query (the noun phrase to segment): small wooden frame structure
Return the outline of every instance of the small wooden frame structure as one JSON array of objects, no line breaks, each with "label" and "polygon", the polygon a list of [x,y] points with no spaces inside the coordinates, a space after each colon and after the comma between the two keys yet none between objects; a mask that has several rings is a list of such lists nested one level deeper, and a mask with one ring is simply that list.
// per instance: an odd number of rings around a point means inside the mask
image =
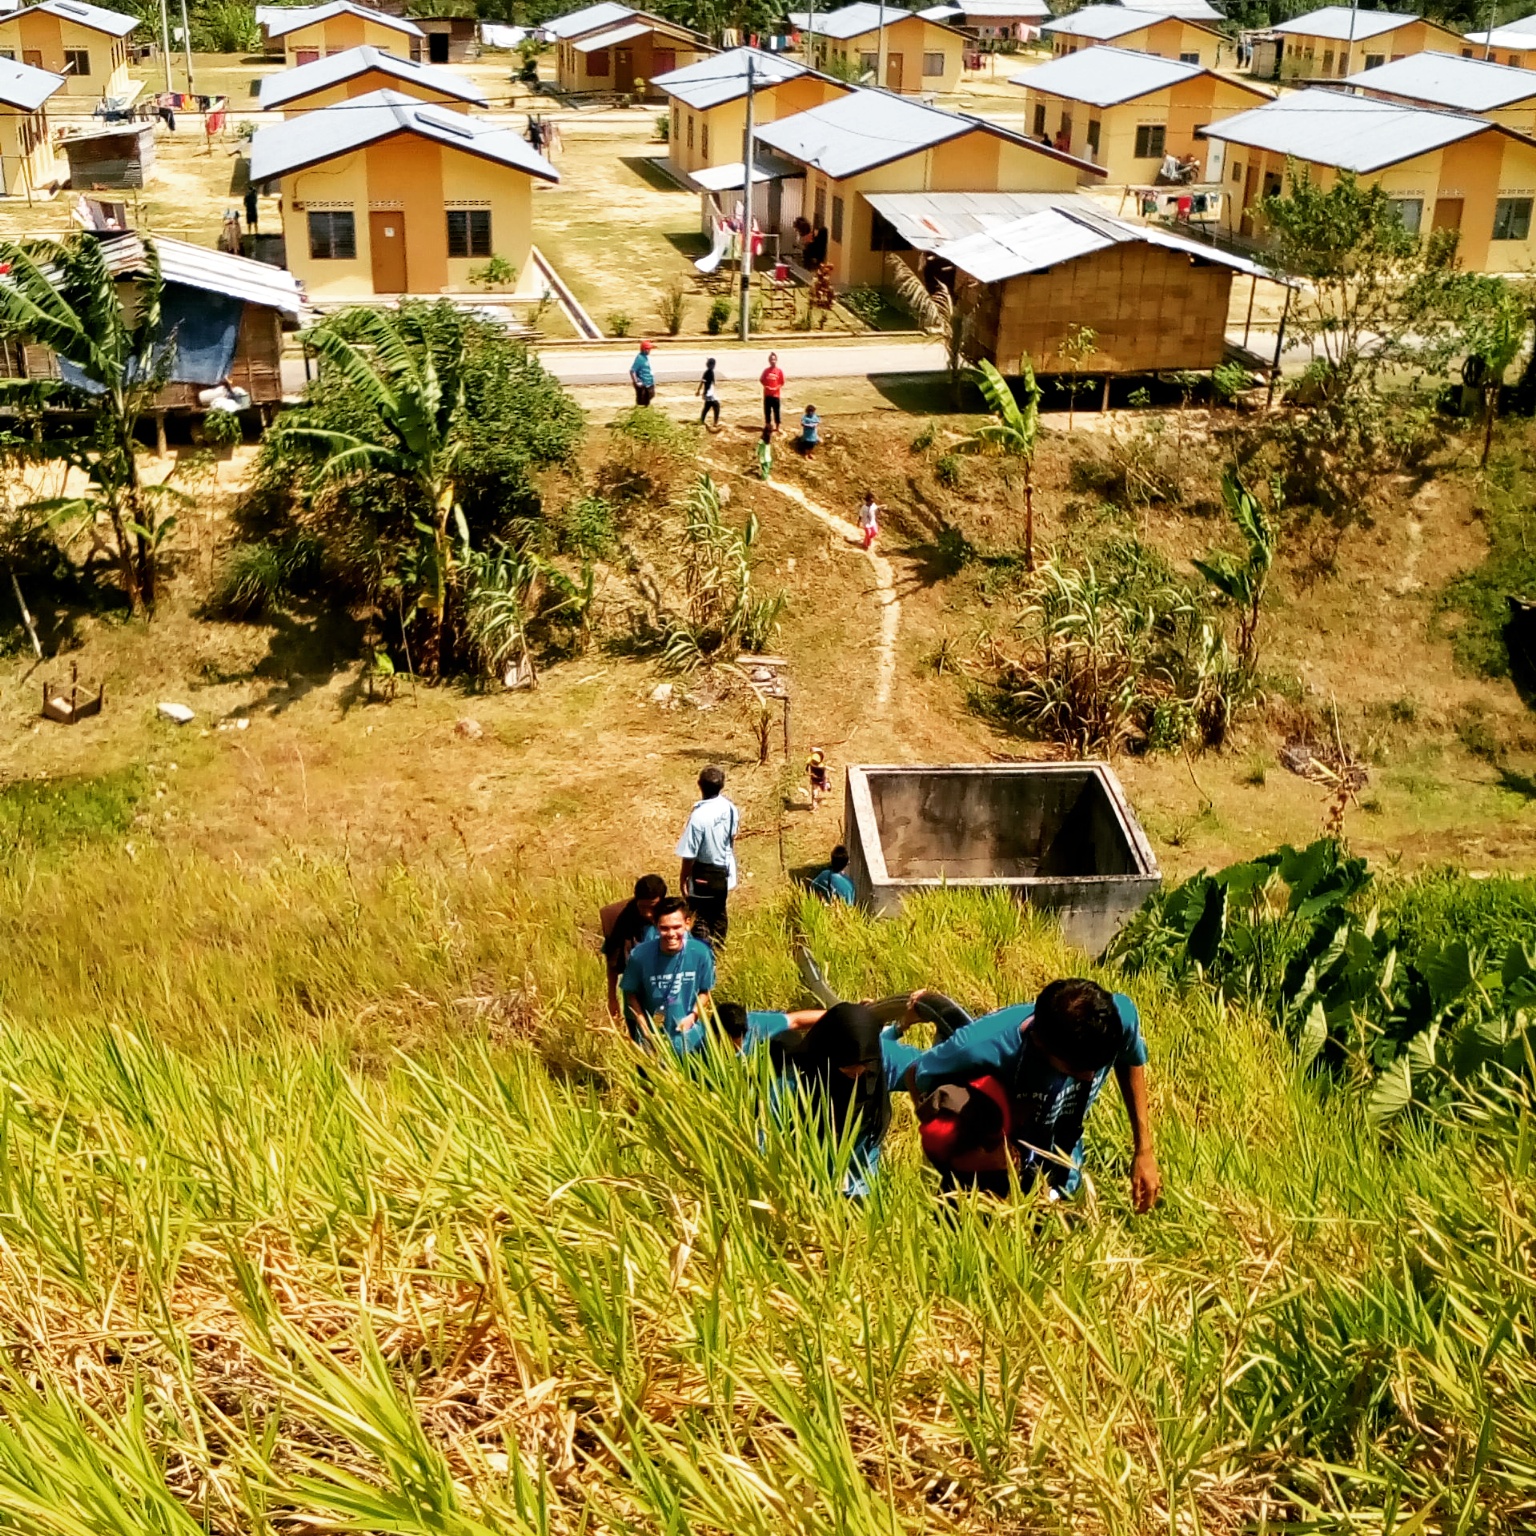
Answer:
[{"label": "small wooden frame structure", "polygon": [[97,188],[144,188],[155,159],[155,120],[121,124],[66,136],[60,145],[69,161],[71,186],[77,190]]},{"label": "small wooden frame structure", "polygon": [[82,719],[101,714],[104,698],[104,685],[99,686],[94,697],[81,697],[77,665],[72,663],[70,684],[67,692],[46,680],[42,686],[42,718],[72,725]]}]

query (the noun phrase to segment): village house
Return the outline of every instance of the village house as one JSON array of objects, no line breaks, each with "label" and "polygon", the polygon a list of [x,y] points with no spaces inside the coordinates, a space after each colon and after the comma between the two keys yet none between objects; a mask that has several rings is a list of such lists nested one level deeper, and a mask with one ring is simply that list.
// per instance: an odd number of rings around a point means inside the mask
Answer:
[{"label": "village house", "polygon": [[706,168],[740,162],[743,154],[748,66],[750,61],[754,83],[754,117],[759,125],[821,105],[855,89],[783,56],[747,48],[735,48],[655,79],[652,84],[670,99],[669,161],[675,170],[687,174]]},{"label": "village house", "polygon": [[833,59],[866,75],[878,74],[882,52],[885,70],[880,81],[888,91],[909,95],[956,91],[962,76],[965,37],[956,27],[894,7],[861,1],[814,17],[808,45],[818,68],[825,69]]},{"label": "village house", "polygon": [[1111,180],[1123,184],[1152,183],[1165,156],[1195,159],[1203,179],[1207,145],[1195,135],[1201,127],[1271,99],[1271,93],[1194,64],[1106,46],[1055,58],[1012,78],[1011,83],[1025,88],[1025,124],[1030,134],[1106,170]]},{"label": "village house", "polygon": [[366,44],[299,67],[266,76],[261,82],[259,103],[263,111],[281,111],[288,117],[387,89],[425,102],[486,107],[487,99],[482,91],[466,78],[449,70],[414,61]]},{"label": "village house", "polygon": [[1212,179],[1225,179],[1230,192],[1224,222],[1236,232],[1262,240],[1264,226],[1253,205],[1285,189],[1288,176],[1298,169],[1326,188],[1344,171],[1389,192],[1406,227],[1424,233],[1444,229],[1459,230],[1459,256],[1465,269],[1491,273],[1524,272],[1536,265],[1536,244],[1532,238],[1532,210],[1536,192],[1536,143],[1505,127],[1476,116],[1436,111],[1354,95],[1342,90],[1313,88],[1217,122],[1201,131],[1213,142],[1207,170]]},{"label": "village house", "polygon": [[10,60],[0,60],[0,190],[4,195],[22,197],[57,185],[61,179],[48,124],[46,103],[66,83],[59,75]]},{"label": "village house", "polygon": [[1494,60],[1512,67],[1536,67],[1536,14],[1520,18],[1490,31],[1468,32],[1459,51],[1462,57]]},{"label": "village house", "polygon": [[1106,4],[1089,6],[1045,24],[1041,31],[1051,38],[1053,53],[1057,58],[1104,44],[1215,69],[1219,65],[1223,40],[1221,34],[1203,21],[1118,5]]},{"label": "village house", "polygon": [[137,18],[76,0],[45,0],[41,3],[0,17],[0,57],[63,77],[63,97],[101,99],[130,97],[135,89],[128,72],[128,35],[138,24]]},{"label": "village house", "polygon": [[434,64],[467,63],[479,58],[480,46],[478,22],[471,13],[461,16],[417,16],[413,18],[425,36],[424,53],[426,62]]},{"label": "village house", "polygon": [[[938,245],[926,259],[953,271],[955,297],[973,310],[976,343],[1004,375],[1020,373],[1025,358],[1039,374],[1086,373],[1108,377],[1215,368],[1224,360],[1233,277],[1241,271],[1257,279],[1267,276],[1256,264],[1155,227],[1125,222],[1081,201],[1043,209]],[[1064,342],[1081,326],[1094,331],[1094,350],[1087,358],[1070,359],[1063,355]]]},{"label": "village house", "polygon": [[[206,407],[205,395],[226,384],[246,390],[257,407],[280,402],[284,392],[281,370],[284,327],[300,323],[304,304],[293,275],[271,265],[164,236],[153,239],[162,278],[161,335],[176,337],[167,379],[151,407],[161,429],[166,412],[201,413]],[[143,238],[132,230],[99,236],[101,255],[117,286],[120,302],[133,303],[132,295],[149,270]],[[0,377],[59,378],[59,362],[51,350],[22,338],[0,343]]]},{"label": "village house", "polygon": [[916,12],[926,19],[949,24],[968,36],[984,43],[1028,41],[1039,35],[1040,27],[1052,14],[1044,0],[969,0],[963,5],[936,5]]},{"label": "village house", "polygon": [[1367,96],[1477,115],[1529,135],[1536,136],[1536,71],[1443,53],[1420,53],[1348,76],[1344,84]]},{"label": "village house", "polygon": [[681,25],[619,4],[599,4],[559,19],[545,27],[556,41],[558,89],[573,94],[605,92],[627,95],[638,92],[645,100],[661,100],[654,79],[693,64],[716,52],[702,35]]},{"label": "village house", "polygon": [[267,21],[267,36],[281,44],[288,68],[296,68],[363,45],[414,59],[420,58],[422,31],[414,22],[360,6],[348,0],[337,0],[325,5],[295,8],[289,17]]},{"label": "village house", "polygon": [[1278,66],[1280,80],[1341,79],[1354,72],[1430,50],[1459,53],[1464,43],[1459,34],[1423,17],[1338,5],[1325,7],[1283,22],[1270,29],[1281,42]]},{"label": "village house", "polygon": [[558,173],[512,129],[422,102],[392,90],[382,90],[261,129],[251,144],[250,180],[258,185],[281,181],[286,263],[313,299],[333,299],[408,292],[423,295],[470,291],[470,273],[498,255],[528,278],[534,180],[558,182]]},{"label": "village house", "polygon": [[[1223,13],[1219,11],[1207,0],[1134,0],[1133,8],[1146,12],[1205,22],[1220,22],[1223,18]],[[1118,4],[1126,0],[1117,0]]]},{"label": "village house", "polygon": [[760,128],[755,138],[791,168],[781,195],[777,222],[784,250],[793,249],[792,220],[802,213],[815,227],[826,230],[833,283],[841,287],[882,282],[886,252],[906,250],[908,244],[871,204],[871,194],[886,192],[1016,192],[1071,193],[1085,174],[1101,178],[1104,173],[1069,155],[1041,145],[990,122],[900,99],[885,92],[862,90]]}]

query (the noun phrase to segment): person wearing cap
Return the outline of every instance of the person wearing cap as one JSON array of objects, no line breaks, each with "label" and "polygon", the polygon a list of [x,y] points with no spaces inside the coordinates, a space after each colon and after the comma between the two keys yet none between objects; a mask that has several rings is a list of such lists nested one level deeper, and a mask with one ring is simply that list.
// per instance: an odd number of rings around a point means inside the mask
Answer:
[{"label": "person wearing cap", "polygon": [[917,1099],[925,1152],[949,1181],[1005,1188],[1011,1171],[1024,1187],[1043,1176],[1054,1199],[1073,1195],[1081,1183],[1084,1123],[1112,1069],[1127,1111],[1132,1135],[1131,1196],[1138,1214],[1151,1209],[1160,1192],[1161,1178],[1155,1157],[1145,1078],[1148,1057],[1135,1004],[1125,994],[1112,994],[1088,979],[1063,979],[1050,983],[1035,1001],[1003,1008],[975,1020],[920,1056],[905,1073],[903,1083]]},{"label": "person wearing cap", "polygon": [[681,889],[695,916],[694,935],[716,949],[723,947],[728,934],[728,895],[737,885],[737,867],[734,844],[739,828],[739,810],[723,793],[726,775],[722,767],[712,764],[703,769],[697,782],[701,797],[693,806],[675,851],[681,862],[680,873]]},{"label": "person wearing cap", "polygon": [[635,403],[637,407],[651,405],[655,395],[655,380],[651,359],[652,343],[648,340],[641,340],[637,355],[632,363],[629,376],[635,391]]},{"label": "person wearing cap", "polygon": [[828,904],[842,903],[852,905],[856,898],[855,888],[845,872],[850,862],[848,850],[844,845],[838,844],[831,851],[829,865],[818,873],[810,883],[810,889]]}]

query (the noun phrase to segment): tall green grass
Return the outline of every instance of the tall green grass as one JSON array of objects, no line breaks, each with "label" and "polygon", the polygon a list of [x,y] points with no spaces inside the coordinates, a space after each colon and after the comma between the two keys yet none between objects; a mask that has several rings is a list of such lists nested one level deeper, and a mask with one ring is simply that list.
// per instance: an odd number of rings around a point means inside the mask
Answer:
[{"label": "tall green grass", "polygon": [[[1455,1127],[1415,1123],[1383,1142],[1351,1103],[1296,1075],[1268,1022],[1141,986],[1166,1199],[1150,1218],[1129,1216],[1124,1116],[1106,1099],[1090,1125],[1088,1188],[1072,1209],[937,1201],[903,1108],[873,1197],[859,1204],[835,1194],[838,1151],[765,1114],[762,1073],[722,1059],[694,1077],[661,1064],[641,1079],[602,1019],[602,972],[583,930],[608,891],[453,865],[378,870],[299,860],[252,870],[146,847],[133,859],[105,841],[60,860],[12,856],[0,892],[0,1372],[0,1529],[28,1532],[733,1532],[733,1536],[940,1531],[1514,1531],[1536,1520],[1536,1240],[1529,1110],[1504,1102]],[[888,922],[785,901],[738,914],[718,993],[763,1006],[796,1000],[789,936],[803,930],[846,995],[937,985],[975,1006],[1023,998],[1075,962],[1054,933],[1003,899],[948,894]]]}]

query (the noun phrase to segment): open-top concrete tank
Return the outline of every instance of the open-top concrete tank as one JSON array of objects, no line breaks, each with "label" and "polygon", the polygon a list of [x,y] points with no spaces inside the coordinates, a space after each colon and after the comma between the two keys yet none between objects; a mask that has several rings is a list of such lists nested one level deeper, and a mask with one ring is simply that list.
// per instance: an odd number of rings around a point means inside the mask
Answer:
[{"label": "open-top concrete tank", "polygon": [[908,894],[943,886],[1002,888],[1058,917],[1068,940],[1097,955],[1161,880],[1156,860],[1112,770],[1101,761],[1006,765],[850,766],[847,771],[845,829],[852,878],[859,900],[878,914],[893,913]]}]

